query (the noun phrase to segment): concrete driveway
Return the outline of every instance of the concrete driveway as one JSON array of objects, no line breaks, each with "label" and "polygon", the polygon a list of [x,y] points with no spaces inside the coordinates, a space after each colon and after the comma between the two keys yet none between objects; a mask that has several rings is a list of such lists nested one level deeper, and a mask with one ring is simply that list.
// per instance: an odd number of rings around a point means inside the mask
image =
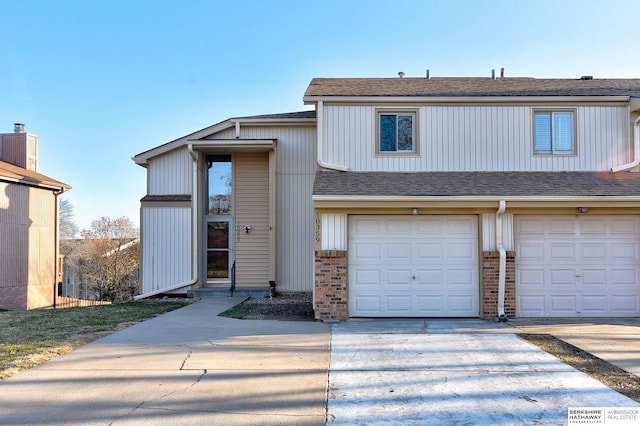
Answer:
[{"label": "concrete driveway", "polygon": [[363,425],[400,424],[405,425],[438,425],[567,424],[567,408],[572,407],[640,407],[636,402],[613,391],[586,375],[564,364],[552,356],[512,334],[516,330],[508,325],[477,320],[351,320],[333,326],[327,415],[330,424]]}]

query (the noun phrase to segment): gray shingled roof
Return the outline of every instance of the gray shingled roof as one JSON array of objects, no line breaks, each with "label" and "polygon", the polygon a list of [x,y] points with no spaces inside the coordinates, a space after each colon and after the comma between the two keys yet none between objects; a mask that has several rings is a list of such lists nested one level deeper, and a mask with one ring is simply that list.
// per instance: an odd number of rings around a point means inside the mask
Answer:
[{"label": "gray shingled roof", "polygon": [[450,97],[498,96],[502,97],[521,96],[625,96],[640,97],[640,79],[594,79],[590,80],[576,79],[488,78],[455,78],[443,77],[430,79],[424,78],[313,78],[305,93],[305,97],[346,96],[375,96]]},{"label": "gray shingled roof", "polygon": [[543,197],[607,196],[640,196],[640,173],[621,172],[616,174],[609,172],[427,172],[407,173],[385,172],[348,172],[320,171],[316,173],[313,191],[313,196],[378,196],[382,197],[395,196],[403,197],[420,196],[471,196],[494,197],[524,196]]},{"label": "gray shingled roof", "polygon": [[239,119],[311,119],[316,118],[316,110],[308,110],[306,111],[292,112],[286,113],[282,113],[259,115],[240,117],[235,117],[230,120]]}]

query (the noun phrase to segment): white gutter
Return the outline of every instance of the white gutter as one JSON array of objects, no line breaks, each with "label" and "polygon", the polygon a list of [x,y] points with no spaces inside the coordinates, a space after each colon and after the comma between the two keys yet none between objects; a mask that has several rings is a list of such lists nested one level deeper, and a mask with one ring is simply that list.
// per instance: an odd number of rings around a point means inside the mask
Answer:
[{"label": "white gutter", "polygon": [[348,171],[348,168],[343,166],[330,164],[323,161],[322,154],[323,128],[323,102],[321,99],[317,104],[316,111],[317,133],[317,161],[320,166],[324,168],[340,171]]},{"label": "white gutter", "polygon": [[496,219],[495,223],[496,229],[496,246],[499,253],[499,265],[498,288],[498,308],[497,317],[499,321],[505,321],[507,320],[504,309],[506,280],[506,251],[503,245],[502,224],[502,216],[506,209],[506,200],[499,200],[499,207],[496,213]]},{"label": "white gutter", "polygon": [[187,148],[192,160],[192,178],[193,182],[192,187],[192,272],[192,277],[189,281],[181,283],[135,296],[134,299],[137,300],[189,286],[197,283],[198,277],[197,269],[198,270],[197,257],[198,253],[197,249],[198,233],[198,162],[197,164],[198,155],[194,152],[192,144],[188,144]]},{"label": "white gutter", "polygon": [[640,115],[634,122],[634,158],[632,162],[618,166],[612,167],[611,170],[613,172],[617,172],[627,170],[635,167],[640,164]]}]

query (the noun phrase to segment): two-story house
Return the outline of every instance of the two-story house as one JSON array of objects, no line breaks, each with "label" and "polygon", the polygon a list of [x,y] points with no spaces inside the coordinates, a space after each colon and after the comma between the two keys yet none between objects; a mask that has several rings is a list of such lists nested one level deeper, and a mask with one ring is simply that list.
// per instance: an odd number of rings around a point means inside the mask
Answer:
[{"label": "two-story house", "polygon": [[327,320],[355,317],[553,317],[640,316],[640,109],[640,80],[583,79],[463,78],[313,79],[303,98],[316,111],[230,119],[136,156],[134,160],[148,169],[148,193],[142,200],[142,286],[144,294],[230,285],[234,277],[236,288],[275,288],[280,292],[313,291],[316,318]]},{"label": "two-story house", "polygon": [[20,310],[53,307],[56,284],[60,281],[62,269],[58,255],[58,217],[59,195],[72,188],[68,185],[37,172],[38,152],[38,136],[25,131],[22,123],[15,123],[14,133],[0,134],[0,309],[9,309]]}]

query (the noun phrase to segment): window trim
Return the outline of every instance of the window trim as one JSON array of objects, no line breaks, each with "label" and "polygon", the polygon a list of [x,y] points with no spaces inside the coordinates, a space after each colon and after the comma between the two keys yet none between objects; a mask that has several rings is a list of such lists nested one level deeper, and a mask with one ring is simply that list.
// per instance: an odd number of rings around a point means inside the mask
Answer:
[{"label": "window trim", "polygon": [[[419,156],[419,109],[415,108],[376,108],[375,113],[375,120],[374,124],[375,128],[375,156],[392,157],[396,156],[401,157],[414,157]],[[412,134],[413,150],[409,151],[381,151],[380,130],[380,119],[382,115],[412,115],[413,119]]]},{"label": "window trim", "polygon": [[[532,111],[532,151],[534,156],[576,156],[578,152],[577,121],[577,109],[573,108],[534,108]],[[556,146],[553,127],[554,123],[553,117],[555,113],[570,113],[572,121],[572,150],[568,151],[556,150]],[[536,151],[536,114],[549,114],[551,117],[551,151]]]}]

